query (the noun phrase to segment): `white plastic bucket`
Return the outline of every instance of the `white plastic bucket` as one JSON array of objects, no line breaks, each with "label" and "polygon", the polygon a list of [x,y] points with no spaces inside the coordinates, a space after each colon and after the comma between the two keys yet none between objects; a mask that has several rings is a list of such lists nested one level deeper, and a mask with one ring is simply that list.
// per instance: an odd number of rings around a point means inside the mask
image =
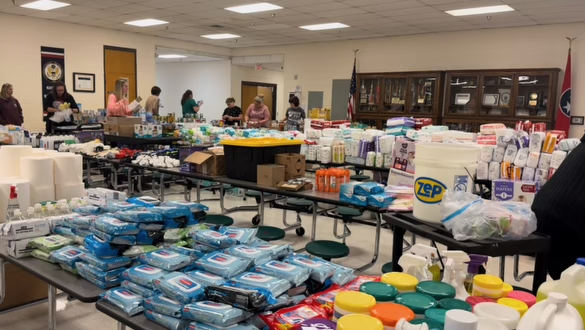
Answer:
[{"label": "white plastic bucket", "polygon": [[440,205],[443,195],[447,189],[451,190],[473,192],[473,175],[475,174],[480,150],[478,146],[472,145],[467,145],[432,143],[418,143],[415,150],[415,174],[413,215],[420,220],[436,223],[440,223],[442,219]]}]

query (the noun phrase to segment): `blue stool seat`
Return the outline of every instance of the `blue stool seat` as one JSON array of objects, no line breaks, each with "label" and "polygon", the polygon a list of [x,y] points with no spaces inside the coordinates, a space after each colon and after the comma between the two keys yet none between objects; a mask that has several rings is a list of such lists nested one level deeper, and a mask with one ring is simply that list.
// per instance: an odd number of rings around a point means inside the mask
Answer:
[{"label": "blue stool seat", "polygon": [[285,236],[285,231],[279,228],[268,226],[259,226],[258,229],[256,236],[258,238],[268,242],[283,239]]}]

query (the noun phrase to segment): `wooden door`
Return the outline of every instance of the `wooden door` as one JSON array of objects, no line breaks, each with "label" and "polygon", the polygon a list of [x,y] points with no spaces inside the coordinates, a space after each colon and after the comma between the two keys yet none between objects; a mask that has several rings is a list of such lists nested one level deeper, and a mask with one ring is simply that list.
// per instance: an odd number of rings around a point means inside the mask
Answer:
[{"label": "wooden door", "polygon": [[132,49],[121,48],[108,46],[104,46],[104,72],[105,94],[104,96],[106,108],[109,94],[114,92],[115,88],[115,81],[121,78],[127,79],[129,84],[129,91],[128,95],[129,103],[136,99],[137,95],[136,50]]},{"label": "wooden door", "polygon": [[242,94],[241,107],[245,116],[245,113],[250,105],[254,103],[254,99],[258,94],[258,87],[256,86],[244,85],[242,87]]},{"label": "wooden door", "polygon": [[258,86],[257,90],[258,90],[257,94],[260,95],[260,94],[264,95],[264,103],[268,108],[270,112],[271,118],[274,118],[273,101],[273,88],[271,87]]}]

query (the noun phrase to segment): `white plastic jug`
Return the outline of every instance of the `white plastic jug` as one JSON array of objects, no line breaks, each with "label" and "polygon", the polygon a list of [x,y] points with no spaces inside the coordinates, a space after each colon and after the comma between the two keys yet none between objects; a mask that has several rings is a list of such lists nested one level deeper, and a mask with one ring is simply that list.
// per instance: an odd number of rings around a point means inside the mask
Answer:
[{"label": "white plastic jug", "polygon": [[548,299],[539,302],[530,308],[525,314],[518,325],[517,330],[584,330],[583,321],[578,311],[568,303],[568,297],[560,293],[552,292],[548,295]]},{"label": "white plastic jug", "polygon": [[560,280],[547,282],[543,283],[539,288],[537,295],[537,301],[541,301],[547,299],[552,291],[553,292],[562,293],[568,297],[568,303],[572,305],[578,311],[581,316],[582,320],[585,320],[585,258],[578,258],[576,264],[563,271]]},{"label": "white plastic jug", "polygon": [[478,325],[477,330],[508,330],[508,329],[505,325],[498,321],[491,319],[480,317],[478,323]]}]

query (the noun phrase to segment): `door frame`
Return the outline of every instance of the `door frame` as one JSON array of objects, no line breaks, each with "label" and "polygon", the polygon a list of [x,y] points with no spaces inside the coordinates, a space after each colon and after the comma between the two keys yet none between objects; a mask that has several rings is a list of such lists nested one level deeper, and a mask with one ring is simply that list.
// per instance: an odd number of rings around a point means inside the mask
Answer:
[{"label": "door frame", "polygon": [[241,84],[241,92],[240,99],[243,100],[243,87],[246,86],[265,87],[269,87],[273,88],[272,97],[273,100],[272,105],[272,116],[271,120],[275,120],[276,116],[277,108],[277,84],[269,83],[254,82],[246,81],[242,81]]},{"label": "door frame", "polygon": [[[114,46],[104,45],[103,48],[103,67],[104,93],[107,93],[106,67],[106,51],[109,50],[125,52],[133,53],[135,58],[135,74],[136,82],[134,88],[134,93],[138,98],[138,87],[137,89],[138,82],[138,78],[137,61],[138,63],[137,54],[137,49],[126,48]],[[107,108],[107,95],[104,95],[104,108],[108,109]]]}]

